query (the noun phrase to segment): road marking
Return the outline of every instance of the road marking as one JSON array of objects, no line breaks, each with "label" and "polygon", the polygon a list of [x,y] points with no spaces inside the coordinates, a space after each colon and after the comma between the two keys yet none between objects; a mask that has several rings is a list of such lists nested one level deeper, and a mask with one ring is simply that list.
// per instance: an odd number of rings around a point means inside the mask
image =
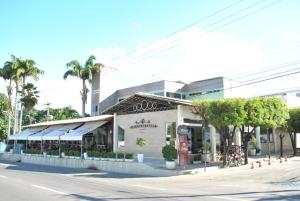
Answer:
[{"label": "road marking", "polygon": [[239,201],[248,201],[246,200],[237,198],[233,198],[220,196],[206,196],[208,197],[220,199],[226,200]]},{"label": "road marking", "polygon": [[8,164],[4,163],[0,163],[0,166],[8,167],[12,167],[17,165]]},{"label": "road marking", "polygon": [[130,186],[142,188],[153,190],[157,190],[164,191],[167,189],[162,188],[154,187],[139,185],[130,185]]},{"label": "road marking", "polygon": [[46,187],[33,184],[31,186],[36,188],[48,191],[59,194],[64,195],[69,195],[67,193],[59,191],[52,189]]},{"label": "road marking", "polygon": [[7,179],[8,177],[1,175],[0,174],[0,178]]}]

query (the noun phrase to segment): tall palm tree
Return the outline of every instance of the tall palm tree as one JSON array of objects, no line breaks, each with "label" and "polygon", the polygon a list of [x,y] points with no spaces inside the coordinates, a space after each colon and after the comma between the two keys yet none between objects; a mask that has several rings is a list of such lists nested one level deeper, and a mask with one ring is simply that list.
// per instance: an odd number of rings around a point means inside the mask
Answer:
[{"label": "tall palm tree", "polygon": [[87,98],[88,90],[86,84],[86,80],[90,83],[92,82],[93,74],[96,73],[100,73],[101,70],[103,66],[103,64],[99,63],[94,63],[95,59],[96,60],[95,56],[91,55],[87,60],[84,65],[81,65],[79,61],[75,60],[73,60],[66,64],[66,66],[68,70],[64,73],[63,78],[66,80],[68,76],[73,76],[78,78],[82,80],[82,88],[81,92],[82,106],[82,117],[85,117],[85,106],[87,102]]},{"label": "tall palm tree", "polygon": [[37,91],[37,87],[33,86],[35,85],[31,83],[27,83],[23,88],[23,92],[21,96],[21,102],[24,107],[24,110],[29,113],[30,112],[31,112],[34,107],[38,102],[39,95],[39,91]]},{"label": "tall palm tree", "polygon": [[7,83],[8,104],[8,127],[8,132],[9,130],[8,136],[10,135],[11,123],[11,119],[13,115],[14,111],[13,110],[13,106],[12,96],[14,89],[14,85],[17,75],[17,71],[18,59],[13,55],[11,55],[11,61],[9,61],[5,62],[4,67],[0,69],[0,77],[2,77]]},{"label": "tall palm tree", "polygon": [[[36,63],[34,60],[30,59],[24,59],[26,60],[19,59],[19,63],[18,68],[20,71],[21,80],[22,94],[24,94],[24,88],[26,84],[26,78],[30,77],[31,78],[35,81],[36,81],[39,79],[39,75],[45,74],[44,73],[44,71],[39,69],[36,65]],[[19,121],[19,131],[21,130],[22,124],[23,108],[22,104],[25,104],[21,102],[20,114]]]}]

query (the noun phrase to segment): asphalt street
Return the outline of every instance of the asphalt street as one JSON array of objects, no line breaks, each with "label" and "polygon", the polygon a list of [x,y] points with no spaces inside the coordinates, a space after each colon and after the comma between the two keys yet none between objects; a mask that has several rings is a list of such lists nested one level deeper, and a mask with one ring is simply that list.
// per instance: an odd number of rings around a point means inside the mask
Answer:
[{"label": "asphalt street", "polygon": [[280,164],[278,160],[274,162],[269,167],[265,161],[260,169],[256,163],[254,169],[250,169],[250,165],[236,168],[213,170],[195,175],[187,175],[172,177],[144,177],[131,175],[110,173],[84,169],[77,169],[59,168],[36,165],[21,163],[15,163],[4,161],[0,161],[0,201],[37,201],[78,200],[91,201],[114,200],[183,200],[242,201],[249,201],[255,200],[259,201],[280,200],[300,200],[300,158],[296,157]]}]

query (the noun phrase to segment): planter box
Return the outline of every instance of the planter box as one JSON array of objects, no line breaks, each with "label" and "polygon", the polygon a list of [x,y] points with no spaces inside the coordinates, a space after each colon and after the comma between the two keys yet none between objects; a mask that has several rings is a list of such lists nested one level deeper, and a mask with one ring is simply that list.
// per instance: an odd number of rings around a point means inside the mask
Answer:
[{"label": "planter box", "polygon": [[166,161],[166,168],[172,170],[176,169],[176,162],[174,161]]},{"label": "planter box", "polygon": [[210,162],[210,154],[202,154],[201,157],[202,161],[205,162]]}]

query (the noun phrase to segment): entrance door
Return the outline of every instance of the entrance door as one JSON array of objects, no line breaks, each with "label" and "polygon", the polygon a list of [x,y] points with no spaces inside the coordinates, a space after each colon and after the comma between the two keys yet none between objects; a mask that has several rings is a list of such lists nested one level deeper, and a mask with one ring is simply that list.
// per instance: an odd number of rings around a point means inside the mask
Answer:
[{"label": "entrance door", "polygon": [[190,150],[191,153],[194,154],[201,153],[202,149],[202,144],[203,144],[202,140],[203,138],[203,134],[202,127],[188,127],[188,139]]}]

